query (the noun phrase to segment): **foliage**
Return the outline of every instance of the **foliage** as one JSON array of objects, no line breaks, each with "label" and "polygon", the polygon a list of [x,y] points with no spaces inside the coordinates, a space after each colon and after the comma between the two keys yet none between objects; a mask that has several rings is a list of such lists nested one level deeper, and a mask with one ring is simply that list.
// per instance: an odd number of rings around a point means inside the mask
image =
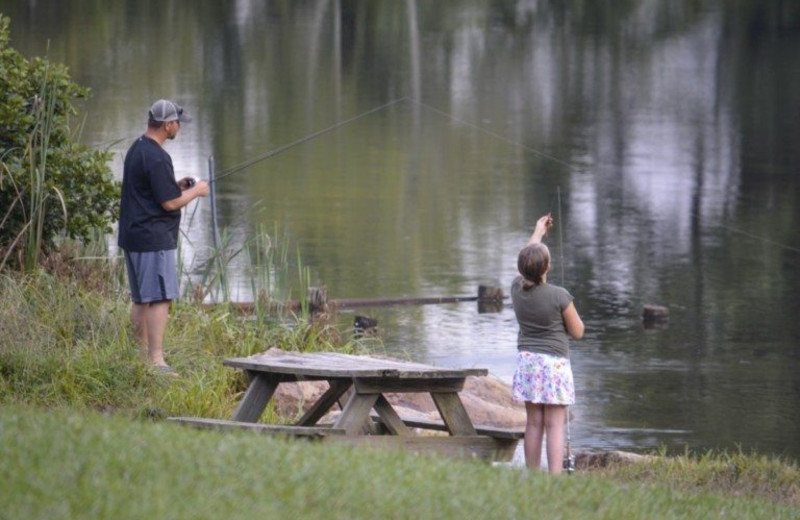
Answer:
[{"label": "foliage", "polygon": [[72,82],[66,67],[40,58],[28,60],[10,46],[10,20],[0,15],[0,91],[4,93],[0,106],[0,269],[9,257],[29,269],[39,261],[41,252],[52,249],[58,236],[63,234],[72,238],[88,238],[95,228],[108,232],[116,216],[119,191],[109,166],[110,152],[91,149],[79,143],[73,132],[70,118],[77,113],[71,101],[88,97],[89,90]]}]

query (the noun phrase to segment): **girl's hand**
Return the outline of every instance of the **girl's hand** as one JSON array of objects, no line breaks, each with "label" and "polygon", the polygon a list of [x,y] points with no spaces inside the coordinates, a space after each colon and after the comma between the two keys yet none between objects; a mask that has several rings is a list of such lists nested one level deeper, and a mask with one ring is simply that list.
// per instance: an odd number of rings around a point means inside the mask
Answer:
[{"label": "girl's hand", "polygon": [[553,226],[554,220],[549,212],[547,215],[541,217],[537,222],[537,227],[542,227],[545,233]]},{"label": "girl's hand", "polygon": [[529,241],[529,244],[537,243],[541,242],[542,238],[546,235],[548,231],[553,225],[554,221],[550,213],[539,218],[537,222],[533,233]]}]

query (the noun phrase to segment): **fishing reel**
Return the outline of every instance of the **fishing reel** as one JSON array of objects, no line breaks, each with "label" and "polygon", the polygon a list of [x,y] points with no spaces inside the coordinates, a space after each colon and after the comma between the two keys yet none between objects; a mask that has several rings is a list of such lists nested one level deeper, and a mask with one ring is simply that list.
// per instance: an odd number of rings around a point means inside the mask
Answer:
[{"label": "fishing reel", "polygon": [[188,177],[186,180],[187,188],[191,188],[195,186],[199,180],[197,177]]},{"label": "fishing reel", "polygon": [[575,472],[575,459],[574,455],[570,454],[564,457],[563,462],[563,468],[567,473],[571,475]]}]

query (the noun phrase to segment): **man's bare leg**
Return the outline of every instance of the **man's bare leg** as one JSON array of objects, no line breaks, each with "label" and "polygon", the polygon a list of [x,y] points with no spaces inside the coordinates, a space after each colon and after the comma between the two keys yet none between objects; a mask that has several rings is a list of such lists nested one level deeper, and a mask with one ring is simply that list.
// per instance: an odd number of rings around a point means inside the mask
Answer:
[{"label": "man's bare leg", "polygon": [[145,313],[145,318],[149,361],[155,366],[166,366],[163,351],[163,339],[165,334],[171,301],[151,302]]},{"label": "man's bare leg", "polygon": [[134,332],[138,342],[140,350],[140,355],[143,361],[149,361],[148,349],[148,337],[147,326],[145,316],[149,304],[132,303],[130,313],[130,317]]},{"label": "man's bare leg", "polygon": [[163,351],[163,339],[165,334],[171,301],[166,301],[139,304],[133,303],[130,314],[135,333],[139,343],[143,359],[155,366],[166,366]]}]

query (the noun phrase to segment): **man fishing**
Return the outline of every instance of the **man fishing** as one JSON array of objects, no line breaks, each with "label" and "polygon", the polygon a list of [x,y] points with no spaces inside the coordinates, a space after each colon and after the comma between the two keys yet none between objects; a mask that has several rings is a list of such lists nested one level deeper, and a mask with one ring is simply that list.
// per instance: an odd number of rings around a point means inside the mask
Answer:
[{"label": "man fishing", "polygon": [[170,100],[160,99],[150,107],[146,132],[133,143],[125,156],[122,185],[118,245],[123,249],[132,299],[131,320],[144,357],[158,372],[173,375],[177,374],[164,360],[163,339],[167,324],[171,301],[177,298],[179,289],[176,262],[176,252],[181,214],[180,210],[198,197],[209,195],[209,187],[206,181],[195,181],[190,176],[176,181],[170,155],[163,148],[164,142],[175,139],[182,125],[192,120],[180,106]]}]

